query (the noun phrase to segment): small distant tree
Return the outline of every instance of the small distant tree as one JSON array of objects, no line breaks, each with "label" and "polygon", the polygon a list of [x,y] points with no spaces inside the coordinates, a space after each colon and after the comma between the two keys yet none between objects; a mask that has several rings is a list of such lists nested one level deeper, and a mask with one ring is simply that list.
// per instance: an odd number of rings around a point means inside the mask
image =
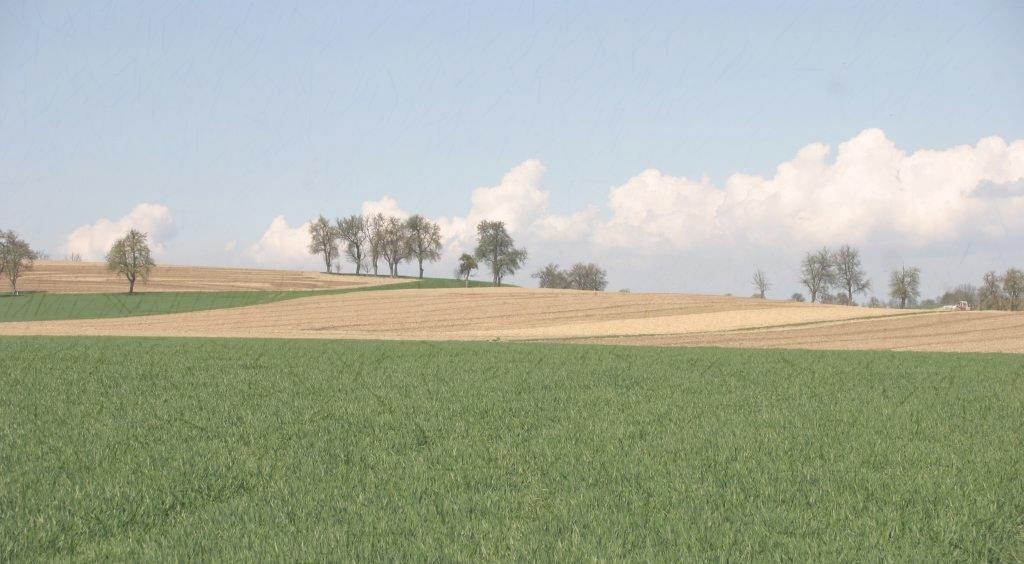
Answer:
[{"label": "small distant tree", "polygon": [[423,278],[424,271],[423,266],[424,261],[433,262],[439,260],[441,256],[441,233],[438,225],[421,215],[417,214],[410,217],[406,222],[406,226],[408,233],[408,247],[410,256],[418,261],[419,278]]},{"label": "small distant tree", "polygon": [[338,235],[336,230],[329,220],[321,214],[316,221],[311,222],[309,227],[310,243],[308,249],[311,254],[322,256],[325,266],[325,272],[330,273],[332,264],[338,256],[338,252],[337,241]]},{"label": "small distant tree", "polygon": [[490,266],[493,282],[496,286],[500,286],[504,277],[512,275],[523,266],[527,257],[526,249],[518,249],[514,247],[514,241],[507,231],[504,222],[483,220],[477,225],[478,243],[474,253],[475,258]]},{"label": "small distant tree", "polygon": [[1009,310],[1014,311],[1021,309],[1022,301],[1024,297],[1024,271],[1014,268],[1009,268],[1002,278],[1003,282],[1003,292],[1007,299]]},{"label": "small distant tree", "polygon": [[475,258],[471,255],[467,253],[463,253],[460,257],[456,273],[456,277],[465,281],[465,286],[469,288],[469,279],[478,268],[478,264]]},{"label": "small distant tree", "polygon": [[835,280],[835,272],[833,267],[831,254],[827,248],[822,248],[821,250],[807,253],[801,264],[801,283],[809,290],[811,303],[817,302],[820,294],[827,294]]},{"label": "small distant tree", "polygon": [[579,290],[600,291],[604,291],[607,286],[607,274],[604,269],[593,263],[575,263],[566,274],[566,278],[570,288]]},{"label": "small distant tree", "polygon": [[361,215],[352,215],[342,219],[338,219],[335,228],[339,240],[344,244],[345,254],[355,265],[355,273],[359,275],[365,263],[369,236],[369,231],[366,218]]},{"label": "small distant tree", "polygon": [[566,272],[560,269],[556,263],[551,263],[532,274],[532,277],[538,279],[538,284],[540,288],[555,289],[568,289],[570,285]]},{"label": "small distant tree", "polygon": [[800,302],[804,302],[805,300],[804,296],[800,293],[795,293],[793,294],[792,294],[790,299],[791,301]]},{"label": "small distant tree", "polygon": [[913,305],[920,296],[920,272],[919,268],[913,267],[902,267],[902,268],[891,271],[889,284],[890,290],[890,296],[897,302],[900,309],[905,309],[908,305]]},{"label": "small distant tree", "polygon": [[982,285],[978,290],[978,304],[980,309],[987,310],[996,310],[1003,309],[1006,301],[1003,294],[1002,279],[993,270],[984,274]]},{"label": "small distant tree", "polygon": [[66,260],[72,262],[80,262],[82,261],[82,257],[80,253],[74,252],[67,255]]},{"label": "small distant tree", "polygon": [[867,307],[872,308],[882,308],[886,307],[884,302],[883,302],[873,295],[868,302]]},{"label": "small distant tree", "polygon": [[151,257],[151,252],[148,242],[148,235],[135,229],[131,229],[126,235],[115,242],[109,251],[106,258],[108,270],[125,277],[129,283],[129,294],[133,294],[137,280],[148,280],[151,271],[155,264]]},{"label": "small distant tree", "polygon": [[832,255],[832,262],[835,273],[835,279],[838,286],[846,292],[845,299],[846,305],[854,305],[854,295],[864,293],[871,288],[870,282],[861,266],[859,251],[848,245],[844,245]]},{"label": "small distant tree", "polygon": [[767,278],[766,272],[758,268],[754,273],[752,283],[757,291],[757,297],[765,300],[767,291],[771,288],[771,285]]},{"label": "small distant tree", "polygon": [[39,259],[39,253],[33,250],[28,243],[23,240],[13,231],[0,231],[0,274],[5,275],[10,284],[12,295],[18,295],[17,283],[21,275],[32,268],[35,261]]}]

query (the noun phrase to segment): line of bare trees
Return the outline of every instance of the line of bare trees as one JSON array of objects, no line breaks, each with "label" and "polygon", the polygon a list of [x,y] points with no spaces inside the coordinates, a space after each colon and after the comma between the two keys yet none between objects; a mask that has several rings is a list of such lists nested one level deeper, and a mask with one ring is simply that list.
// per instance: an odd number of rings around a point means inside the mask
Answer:
[{"label": "line of bare trees", "polygon": [[969,284],[961,284],[932,300],[925,300],[921,305],[925,307],[933,306],[954,305],[961,301],[967,302],[973,309],[1024,311],[1024,270],[1010,267],[1002,274],[992,271],[984,273],[980,287]]},{"label": "line of bare trees", "polygon": [[568,270],[561,269],[557,264],[551,263],[534,273],[531,277],[538,278],[540,288],[566,289],[604,291],[607,286],[607,273],[603,268],[593,263],[581,263],[573,264]]},{"label": "line of bare trees", "polygon": [[[440,228],[438,224],[419,214],[403,219],[378,213],[370,215],[352,215],[332,222],[322,215],[310,224],[309,231],[311,239],[308,251],[323,258],[326,272],[340,271],[341,253],[355,265],[355,273],[380,275],[381,262],[385,264],[389,276],[398,277],[400,264],[407,261],[417,263],[419,279],[424,277],[424,263],[435,262],[441,258],[442,245]],[[483,220],[477,226],[477,245],[473,254],[463,254],[455,275],[469,284],[469,279],[482,263],[489,268],[493,284],[500,286],[504,278],[512,275],[526,263],[527,251],[516,247],[503,221]]]},{"label": "line of bare trees", "polygon": [[398,276],[400,263],[407,261],[414,262],[418,265],[419,279],[423,277],[425,263],[441,259],[441,235],[439,225],[419,214],[404,219],[379,213],[370,215],[353,215],[331,221],[322,215],[310,224],[309,231],[311,239],[309,252],[322,258],[327,272],[340,271],[341,253],[355,265],[355,274],[369,273],[372,269],[373,275],[380,275],[381,261],[386,266],[388,274],[393,277]]},{"label": "line of bare trees", "polygon": [[[982,284],[979,288],[969,284],[962,284],[935,299],[920,300],[920,269],[912,266],[903,266],[890,272],[888,288],[890,301],[886,303],[872,296],[865,305],[869,307],[893,307],[903,309],[909,307],[938,307],[966,302],[974,309],[994,309],[1019,310],[1024,309],[1024,271],[1012,267],[1001,275],[992,270],[984,275]],[[807,253],[801,262],[800,282],[807,290],[811,302],[847,305],[856,305],[855,297],[867,293],[871,288],[871,282],[862,266],[860,251],[846,244],[834,251],[826,247]],[[751,281],[756,291],[754,297],[765,298],[771,286],[766,273],[758,267]],[[790,298],[795,301],[806,301],[802,293],[795,293]]]}]

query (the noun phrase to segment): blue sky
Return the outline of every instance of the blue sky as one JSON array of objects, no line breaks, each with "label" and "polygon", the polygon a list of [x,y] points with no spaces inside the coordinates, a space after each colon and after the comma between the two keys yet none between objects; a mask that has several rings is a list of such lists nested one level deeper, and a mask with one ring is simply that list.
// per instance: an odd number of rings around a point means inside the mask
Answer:
[{"label": "blue sky", "polygon": [[[886,269],[898,262],[922,265],[926,292],[1023,261],[1021,224],[998,213],[1018,206],[1019,140],[1024,137],[1024,4],[1017,2],[740,2],[684,6],[679,3],[340,3],[128,2],[88,3],[4,2],[0,4],[0,187],[7,196],[0,206],[0,227],[14,229],[58,257],[76,229],[107,219],[114,225],[142,202],[165,207],[161,260],[176,263],[297,265],[308,259],[254,249],[279,215],[294,229],[318,213],[335,216],[358,212],[365,203],[391,196],[399,209],[448,219],[452,248],[467,244],[457,220],[490,211],[471,202],[475,188],[502,186],[502,178],[525,162],[540,162],[542,171],[494,197],[538,198],[518,212],[517,236],[534,250],[528,272],[550,261],[596,260],[608,266],[613,288],[748,293],[751,262],[773,273],[781,295],[796,291],[795,273],[800,251],[849,239],[861,247],[879,287]],[[998,185],[1012,197],[961,218],[953,205],[930,215],[959,226],[941,234],[924,219],[889,231],[886,224],[837,232],[816,227],[796,232],[783,221],[730,211],[713,227],[698,225],[688,180],[724,192],[735,172],[769,178],[810,144],[827,144],[829,163],[842,145],[867,130],[884,132],[868,140],[910,154],[923,150],[947,151],[995,136],[1009,146],[983,158],[1003,163],[995,176],[974,175],[948,194],[985,183]],[[660,221],[692,223],[666,242],[638,231],[609,195],[651,168],[662,174],[654,182],[622,191],[620,200],[689,207]],[[575,215],[579,227],[538,236],[537,220]],[[948,160],[927,165],[949,176],[966,166],[951,153]],[[828,201],[816,206],[780,209],[779,213],[829,214]],[[770,243],[761,244],[748,232],[773,231]],[[934,199],[916,191],[923,207]],[[448,274],[444,262],[433,273]]]}]

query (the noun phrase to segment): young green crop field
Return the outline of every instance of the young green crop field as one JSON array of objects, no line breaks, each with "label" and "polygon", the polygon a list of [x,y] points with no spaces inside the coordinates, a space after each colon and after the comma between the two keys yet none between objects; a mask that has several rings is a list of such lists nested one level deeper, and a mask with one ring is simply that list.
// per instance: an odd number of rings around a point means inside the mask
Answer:
[{"label": "young green crop field", "polygon": [[[120,317],[176,313],[247,306],[318,295],[384,290],[443,288],[465,287],[465,281],[450,279],[427,278],[398,283],[325,290],[289,291],[172,292],[100,294],[61,294],[29,293],[20,295],[0,294],[0,322],[11,321],[31,321]],[[490,282],[470,281],[470,287],[491,286]]]},{"label": "young green crop field", "polygon": [[1024,356],[1004,355],[684,349],[526,344],[29,337],[0,340],[0,561],[53,559],[126,560],[787,560],[1020,561],[1024,555]]}]

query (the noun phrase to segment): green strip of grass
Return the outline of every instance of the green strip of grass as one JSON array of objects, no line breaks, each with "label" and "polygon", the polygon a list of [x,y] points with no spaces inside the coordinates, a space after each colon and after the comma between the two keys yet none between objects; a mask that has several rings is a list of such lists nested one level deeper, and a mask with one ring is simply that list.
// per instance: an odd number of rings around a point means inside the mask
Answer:
[{"label": "green strip of grass", "polygon": [[1024,357],[1012,355],[668,349],[523,344],[164,339],[2,338],[0,347],[0,561],[34,560],[545,561],[637,560],[642,561],[1021,561],[1024,557]]},{"label": "green strip of grass", "polygon": [[[29,293],[16,296],[0,294],[0,322],[13,321],[31,321],[119,317],[177,313],[254,305],[316,295],[333,294],[378,290],[445,288],[465,287],[463,281],[449,279],[425,278],[398,283],[327,290],[297,291],[180,292],[159,292],[130,294],[59,294]],[[486,282],[470,281],[470,287],[491,286]]]}]

